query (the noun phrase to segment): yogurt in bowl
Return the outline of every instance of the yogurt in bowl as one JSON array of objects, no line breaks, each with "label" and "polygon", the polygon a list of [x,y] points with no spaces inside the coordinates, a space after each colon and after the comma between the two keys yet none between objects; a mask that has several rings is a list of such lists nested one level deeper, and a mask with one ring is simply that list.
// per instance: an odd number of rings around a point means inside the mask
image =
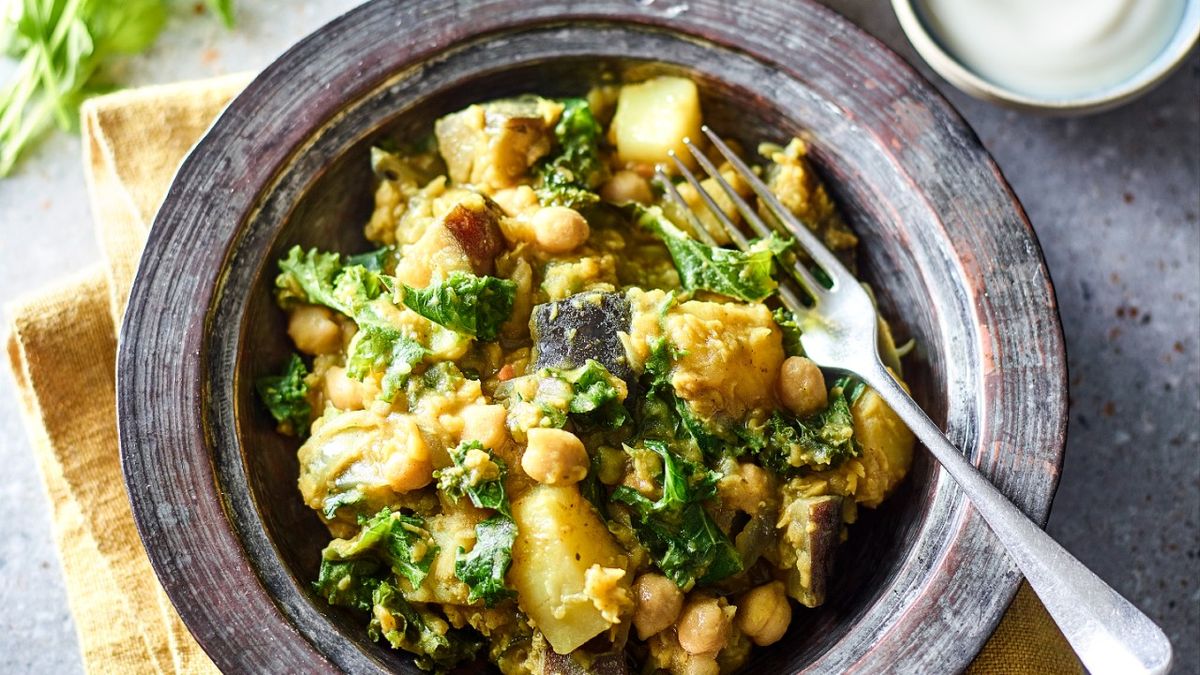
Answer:
[{"label": "yogurt in bowl", "polygon": [[1112,107],[1148,91],[1178,66],[1196,41],[1200,28],[1200,1],[1185,0],[893,0],[899,21],[918,52],[940,75],[971,95],[1024,108],[1057,112],[1090,112]]}]

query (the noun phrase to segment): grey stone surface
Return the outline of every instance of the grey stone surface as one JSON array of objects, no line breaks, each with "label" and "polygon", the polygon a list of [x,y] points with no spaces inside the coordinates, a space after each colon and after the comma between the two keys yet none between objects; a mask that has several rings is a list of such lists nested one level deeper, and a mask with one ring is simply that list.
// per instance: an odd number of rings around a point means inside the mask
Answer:
[{"label": "grey stone surface", "polygon": [[[1200,56],[1194,53],[1186,66],[1150,95],[1116,111],[1083,118],[1049,118],[1004,110],[966,97],[936,77],[930,79],[957,105],[997,160],[1025,206],[1042,243],[1058,293],[1069,354],[1072,403],[1067,457],[1049,529],[1066,547],[1164,626],[1176,647],[1178,673],[1200,673]],[[19,416],[10,380],[5,380],[0,405],[0,624],[0,672],[68,673],[82,670],[50,531],[49,508]],[[97,260],[81,170],[78,138],[57,133],[28,158],[15,177],[0,181],[0,298],[11,300]],[[352,5],[342,0],[258,0],[239,3],[239,27],[230,34],[184,5],[153,52],[125,63],[122,79],[130,85],[178,80],[260,68],[294,41]],[[885,3],[831,0],[831,4],[915,63],[916,59]]]}]

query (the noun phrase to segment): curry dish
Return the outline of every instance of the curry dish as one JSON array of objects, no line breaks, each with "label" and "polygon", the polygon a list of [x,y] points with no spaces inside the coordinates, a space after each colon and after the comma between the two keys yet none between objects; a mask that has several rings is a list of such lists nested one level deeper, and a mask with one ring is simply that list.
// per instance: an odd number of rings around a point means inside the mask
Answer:
[{"label": "curry dish", "polygon": [[[909,469],[914,437],[874,392],[853,379],[828,376],[802,353],[798,323],[773,297],[781,265],[806,264],[788,238],[771,235],[744,251],[702,242],[697,227],[723,245],[728,237],[692,187],[677,184],[687,209],[664,198],[653,171],[688,139],[702,139],[700,96],[690,79],[663,77],[633,84],[596,87],[584,98],[553,100],[532,95],[477,104],[439,119],[427,141],[371,151],[377,187],[365,236],[379,249],[352,255],[294,247],[280,263],[275,293],[297,351],[280,374],[259,379],[256,389],[282,432],[301,438],[299,492],[332,533],[313,587],[324,601],[359,613],[370,637],[414,654],[419,666],[438,672],[491,660],[503,673],[664,672],[694,675],[735,671],[755,648],[783,640],[793,616],[825,601],[837,548],[860,507],[877,508]],[[742,151],[781,201],[851,264],[857,243],[807,159],[804,140]],[[899,354],[881,322],[880,353],[899,377]],[[749,200],[754,194],[725,166],[724,177]],[[718,199],[721,209],[738,222],[733,203]]]}]

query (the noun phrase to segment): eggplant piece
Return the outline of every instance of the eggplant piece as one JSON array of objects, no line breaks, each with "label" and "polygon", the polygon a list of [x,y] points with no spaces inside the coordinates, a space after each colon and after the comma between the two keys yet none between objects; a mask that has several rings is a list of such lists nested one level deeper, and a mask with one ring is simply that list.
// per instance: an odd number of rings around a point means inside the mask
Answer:
[{"label": "eggplant piece", "polygon": [[781,546],[781,561],[789,567],[786,581],[788,594],[806,607],[816,607],[824,603],[827,585],[840,537],[843,512],[843,497],[827,495],[815,497],[798,497],[791,501],[785,501],[780,523],[784,530]]},{"label": "eggplant piece", "polygon": [[570,655],[559,655],[551,649],[546,649],[543,658],[542,675],[628,675],[630,671],[625,656],[623,652],[608,652],[596,655],[582,653],[578,650]]},{"label": "eggplant piece", "polygon": [[521,97],[474,105],[439,119],[434,126],[440,154],[445,158],[449,176],[457,184],[470,184],[497,189],[513,185],[536,161],[549,153],[554,142],[553,127],[561,112],[561,104],[536,97]]},{"label": "eggplant piece", "polygon": [[636,400],[637,378],[627,359],[625,347],[618,333],[630,331],[631,305],[623,293],[594,291],[577,294],[562,300],[539,305],[533,308],[530,328],[534,343],[534,369],[553,368],[570,369],[585,365],[589,359],[599,362],[613,375],[626,382],[629,393],[626,400]]},{"label": "eggplant piece", "polygon": [[486,275],[493,273],[495,258],[504,249],[504,241],[499,225],[499,219],[504,213],[495,202],[482,195],[478,195],[481,199],[468,198],[458,203],[444,216],[442,224],[457,243],[469,261],[473,272],[477,275]]}]

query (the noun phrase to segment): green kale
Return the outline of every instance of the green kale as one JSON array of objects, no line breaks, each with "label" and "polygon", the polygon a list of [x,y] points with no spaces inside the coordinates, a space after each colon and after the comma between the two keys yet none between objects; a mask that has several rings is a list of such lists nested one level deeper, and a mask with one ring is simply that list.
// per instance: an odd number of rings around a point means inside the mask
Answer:
[{"label": "green kale", "polygon": [[416,665],[425,670],[444,672],[473,659],[483,643],[479,638],[466,631],[447,629],[447,623],[423,606],[417,606],[405,600],[399,589],[385,581],[378,584],[372,595],[372,617],[367,634],[374,640],[386,639],[393,648],[406,650],[416,655]]},{"label": "green kale", "polygon": [[517,285],[512,281],[489,276],[480,277],[464,272],[453,272],[446,280],[423,289],[415,289],[402,284],[397,286],[403,304],[428,319],[453,330],[486,341],[495,340],[501,326],[511,315]]},{"label": "green kale", "polygon": [[586,424],[597,425],[612,429],[618,428],[628,420],[628,413],[623,404],[627,394],[627,388],[624,382],[612,374],[598,361],[590,359],[582,366],[568,370],[549,368],[539,371],[539,375],[553,377],[570,384],[571,396],[566,402],[565,412],[549,402],[541,408],[550,418],[553,426],[562,427],[567,420],[563,412],[577,415]]},{"label": "green kale", "polygon": [[324,305],[353,319],[360,325],[380,322],[369,311],[368,304],[384,291],[382,276],[363,265],[343,265],[340,254],[333,252],[321,252],[314,248],[306,252],[299,246],[294,246],[285,258],[279,261],[280,273],[276,279],[276,294],[278,302],[284,307],[298,302]]},{"label": "green kale", "polygon": [[663,459],[662,496],[654,502],[629,486],[620,486],[612,494],[612,500],[630,506],[636,535],[663,573],[684,591],[698,584],[714,583],[741,571],[743,566],[740,557],[730,541],[703,509],[701,502],[715,496],[719,474],[679,457],[661,441],[643,440],[644,447],[658,454]]},{"label": "green kale", "polygon": [[323,550],[322,557],[325,562],[345,562],[363,559],[376,560],[389,566],[394,573],[407,579],[414,588],[419,586],[427,575],[438,548],[425,526],[424,520],[418,516],[393,512],[386,507],[362,524],[359,534],[350,539],[335,539]]},{"label": "green kale", "polygon": [[305,379],[309,371],[300,356],[293,354],[289,360],[284,373],[278,376],[268,376],[257,379],[256,386],[257,393],[279,425],[281,430],[303,438],[308,434],[312,411],[307,398],[308,388]]},{"label": "green kale", "polygon": [[468,601],[475,602],[482,599],[487,607],[492,607],[506,599],[516,596],[516,592],[505,584],[505,576],[512,562],[512,549],[518,529],[512,517],[501,513],[479,523],[476,527],[476,542],[468,554],[462,547],[458,549],[454,574],[469,587]]},{"label": "green kale", "polygon": [[775,256],[788,248],[792,242],[772,233],[767,238],[755,240],[747,252],[710,246],[694,239],[674,225],[657,206],[646,207],[634,204],[626,208],[638,224],[657,235],[667,246],[679,274],[682,285],[687,290],[706,290],[749,302],[760,301],[772,294],[778,285],[772,277]]},{"label": "green kale", "polygon": [[784,308],[777,308],[773,314],[775,320],[782,332],[784,352],[788,356],[803,356],[805,352],[801,342],[802,331],[797,317],[791,312]]},{"label": "green kale", "polygon": [[382,372],[380,399],[391,402],[395,395],[406,382],[414,367],[424,359],[428,352],[421,344],[393,328],[369,324],[359,330],[351,344],[346,365],[348,376],[361,380],[372,372]]},{"label": "green kale", "polygon": [[[493,509],[506,516],[512,516],[504,485],[507,469],[505,462],[476,440],[468,440],[461,443],[449,451],[454,466],[437,471],[438,487],[455,501],[466,495],[476,507]],[[486,453],[488,460],[472,467],[467,460],[471,451]],[[485,467],[489,467],[495,466],[494,474],[490,475]]]},{"label": "green kale", "polygon": [[381,582],[386,571],[381,563],[373,559],[358,559],[342,561],[322,559],[318,578],[313,588],[331,605],[348,607],[364,611],[370,611],[372,607],[372,596],[375,589]]},{"label": "green kale", "polygon": [[559,153],[541,164],[538,170],[540,179],[537,191],[539,199],[544,205],[566,206],[577,209],[593,205],[600,201],[595,191],[606,177],[605,165],[600,155],[599,146],[601,127],[594,117],[586,100],[578,98],[563,99],[564,110],[555,130]]},{"label": "green kale", "polygon": [[795,475],[808,468],[823,469],[832,467],[851,457],[858,456],[859,450],[853,438],[853,421],[847,392],[856,397],[861,389],[847,378],[842,378],[831,388],[829,406],[822,412],[803,420],[790,418],[777,411],[768,421],[760,442],[751,444],[751,449],[758,457],[763,466],[781,475]]},{"label": "green kale", "polygon": [[[512,548],[516,534],[516,525],[512,518],[510,505],[504,486],[507,469],[505,463],[475,440],[463,442],[449,452],[454,466],[437,471],[438,487],[455,501],[466,495],[476,507],[494,509],[496,514],[476,525],[476,543],[469,553],[460,547],[457,552],[455,575],[469,587],[468,601],[473,602],[483,600],[487,607],[491,607],[508,598],[515,597],[515,592],[505,584],[505,576],[512,562]],[[477,461],[480,452],[487,454],[487,462]],[[494,463],[496,470],[488,470]]]},{"label": "green kale", "polygon": [[375,250],[347,256],[345,262],[346,267],[360,266],[372,272],[381,274],[387,272],[396,250],[394,246],[384,246]]},{"label": "green kale", "polygon": [[344,491],[328,495],[322,502],[322,512],[326,519],[333,520],[337,515],[338,510],[344,507],[348,507],[360,505],[364,500],[364,494],[356,487]]}]

